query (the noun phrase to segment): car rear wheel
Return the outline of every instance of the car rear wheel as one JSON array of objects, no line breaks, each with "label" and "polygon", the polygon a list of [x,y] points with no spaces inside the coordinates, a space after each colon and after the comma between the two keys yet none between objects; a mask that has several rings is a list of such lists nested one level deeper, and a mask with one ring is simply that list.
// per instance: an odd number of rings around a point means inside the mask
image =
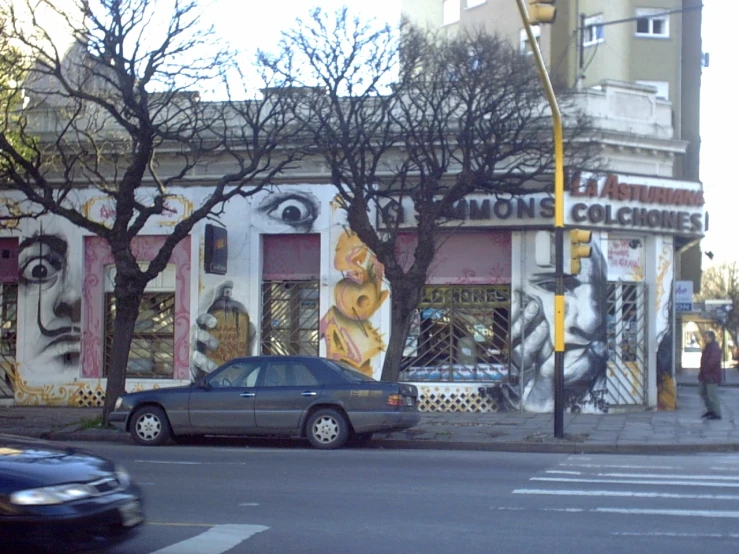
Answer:
[{"label": "car rear wheel", "polygon": [[322,409],[315,412],[310,418],[307,424],[306,434],[309,441],[313,447],[320,449],[334,449],[339,448],[345,444],[349,436],[349,424],[345,417],[339,412],[333,409]]},{"label": "car rear wheel", "polygon": [[157,406],[144,406],[135,411],[131,421],[130,432],[135,442],[140,445],[151,446],[157,446],[165,443],[171,437],[171,431],[167,417],[163,409]]}]

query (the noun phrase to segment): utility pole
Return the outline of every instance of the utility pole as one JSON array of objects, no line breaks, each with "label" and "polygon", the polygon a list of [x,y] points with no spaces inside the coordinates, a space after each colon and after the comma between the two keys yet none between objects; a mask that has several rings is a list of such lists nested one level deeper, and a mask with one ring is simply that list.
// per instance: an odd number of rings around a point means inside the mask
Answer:
[{"label": "utility pole", "polygon": [[554,181],[554,200],[555,222],[554,226],[555,246],[555,292],[554,317],[554,437],[563,439],[564,395],[564,355],[565,347],[564,324],[565,310],[564,285],[564,175],[563,128],[560,111],[550,78],[543,60],[542,54],[533,32],[532,25],[552,23],[557,15],[553,0],[530,1],[528,9],[523,0],[516,0],[521,17],[536,64],[537,69],[552,112],[553,124],[555,170]]}]

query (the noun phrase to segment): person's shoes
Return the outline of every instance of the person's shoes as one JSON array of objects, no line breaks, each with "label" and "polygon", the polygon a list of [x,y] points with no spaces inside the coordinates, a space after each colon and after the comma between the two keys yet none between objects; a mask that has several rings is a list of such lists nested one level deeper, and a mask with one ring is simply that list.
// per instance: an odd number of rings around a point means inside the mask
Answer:
[{"label": "person's shoes", "polygon": [[720,415],[712,414],[706,419],[715,420],[721,420],[722,418]]},{"label": "person's shoes", "polygon": [[703,418],[709,418],[714,414],[711,412],[706,412],[700,417]]}]

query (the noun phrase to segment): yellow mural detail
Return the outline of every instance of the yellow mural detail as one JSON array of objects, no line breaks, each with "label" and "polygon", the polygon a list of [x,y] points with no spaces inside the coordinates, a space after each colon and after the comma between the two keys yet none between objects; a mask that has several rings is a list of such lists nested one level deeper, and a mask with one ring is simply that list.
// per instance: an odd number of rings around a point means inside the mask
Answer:
[{"label": "yellow mural detail", "polygon": [[676,405],[677,393],[675,380],[668,374],[663,374],[658,385],[658,410],[675,410],[677,406]]},{"label": "yellow mural detail", "polygon": [[385,344],[379,331],[370,323],[369,318],[374,315],[387,298],[389,294],[387,290],[382,290],[384,271],[383,266],[365,244],[351,230],[345,230],[340,236],[335,249],[334,268],[342,272],[343,276],[334,289],[334,303],[321,320],[321,333],[326,345],[326,354],[328,358],[344,362],[372,377],[373,371],[370,360],[384,350]]},{"label": "yellow mural detail", "polygon": [[[105,399],[105,381],[102,380],[59,384],[32,385],[18,377],[15,383],[15,404],[22,406],[57,406],[80,407],[102,407]],[[141,382],[136,382],[131,387],[127,387],[127,393],[160,388],[160,384],[150,385]]]},{"label": "yellow mural detail", "polygon": [[[18,227],[20,220],[19,219],[23,212],[20,203],[6,198],[0,198],[0,216],[7,219],[3,219],[2,226],[5,229],[14,229]],[[18,219],[13,218],[17,215]]]},{"label": "yellow mural detail", "polygon": [[670,249],[670,245],[663,244],[662,252],[660,255],[658,263],[658,269],[656,281],[656,293],[655,298],[656,304],[655,309],[659,311],[662,307],[661,304],[662,298],[665,293],[666,283],[666,278],[671,265],[671,260],[669,255]]},{"label": "yellow mural detail", "polygon": [[99,381],[93,383],[85,382],[58,384],[31,385],[25,380],[18,378],[16,382],[15,401],[17,405],[34,406],[43,405],[52,406],[97,407],[103,405],[105,394],[104,388]]},{"label": "yellow mural detail", "polygon": [[[662,300],[665,296],[669,282],[667,276],[672,264],[671,251],[671,245],[663,243],[661,252],[658,262],[658,269],[656,281],[655,310],[658,312],[663,309]],[[676,384],[674,378],[667,372],[660,372],[658,368],[658,381],[657,385],[658,393],[658,410],[675,410],[677,397]],[[667,325],[671,325],[668,321]]]}]

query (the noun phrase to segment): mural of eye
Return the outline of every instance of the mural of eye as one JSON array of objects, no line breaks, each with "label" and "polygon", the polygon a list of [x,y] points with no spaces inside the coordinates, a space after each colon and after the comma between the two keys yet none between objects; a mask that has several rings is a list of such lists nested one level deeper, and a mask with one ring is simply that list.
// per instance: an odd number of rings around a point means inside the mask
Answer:
[{"label": "mural of eye", "polygon": [[47,247],[42,246],[38,255],[33,255],[21,262],[20,271],[20,280],[27,284],[36,284],[48,282],[56,278],[58,273],[63,269],[65,261],[63,256],[60,255]]},{"label": "mural of eye", "polygon": [[293,192],[289,193],[277,193],[268,195],[259,205],[258,211],[266,215],[270,221],[288,226],[306,232],[310,230],[320,211],[317,199],[312,195],[305,193]]}]

